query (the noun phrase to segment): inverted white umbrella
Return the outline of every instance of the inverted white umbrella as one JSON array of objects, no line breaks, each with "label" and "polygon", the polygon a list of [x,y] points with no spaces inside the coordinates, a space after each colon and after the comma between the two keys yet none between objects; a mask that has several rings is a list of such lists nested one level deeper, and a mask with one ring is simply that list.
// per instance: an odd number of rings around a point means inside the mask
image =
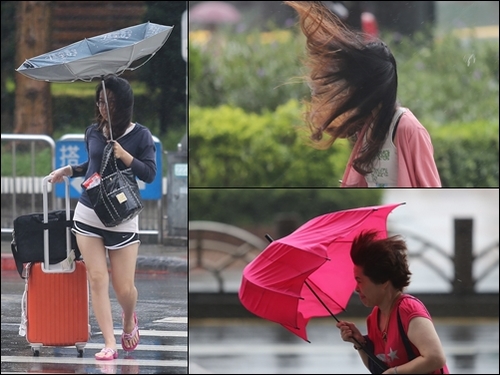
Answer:
[{"label": "inverted white umbrella", "polygon": [[[98,76],[102,80],[105,103],[110,114],[104,82],[104,75],[113,74],[119,75],[128,70],[132,71],[140,67],[150,60],[161,47],[165,44],[173,29],[173,26],[166,26],[148,22],[85,39],[53,51],[25,60],[16,71],[32,79],[50,82],[73,82],[79,80],[89,82]],[[132,67],[133,63],[145,57],[149,57],[137,66]],[[108,119],[110,133],[111,131],[111,119]]]},{"label": "inverted white umbrella", "polygon": [[[16,71],[30,78],[50,82],[73,82],[77,80],[90,81],[94,78],[110,74],[121,74],[127,70],[134,70],[145,64],[165,43],[172,32],[173,26],[166,26],[148,22],[143,24],[137,25],[89,38],[83,40],[61,48],[26,60]],[[131,67],[132,63],[146,56],[150,56],[145,62],[136,67]]]}]

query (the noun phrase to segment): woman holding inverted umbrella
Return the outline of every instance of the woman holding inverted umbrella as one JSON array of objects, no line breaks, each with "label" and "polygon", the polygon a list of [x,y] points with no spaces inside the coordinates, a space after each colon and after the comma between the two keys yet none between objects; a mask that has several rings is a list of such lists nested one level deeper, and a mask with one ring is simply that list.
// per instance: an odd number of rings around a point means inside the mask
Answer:
[{"label": "woman holding inverted umbrella", "polygon": [[[376,231],[366,231],[357,236],[353,241],[350,254],[353,263],[357,292],[363,304],[373,309],[367,320],[368,335],[364,336],[352,322],[340,321],[336,324],[340,330],[341,338],[345,341],[353,343],[365,365],[373,373],[396,374],[424,374],[428,373],[437,374],[449,373],[444,352],[429,313],[422,302],[413,296],[403,293],[403,289],[409,285],[410,274],[406,253],[406,243],[398,236],[379,239]],[[383,373],[367,354],[360,346],[372,349],[377,358],[382,360],[389,367]]]},{"label": "woman holding inverted umbrella", "polygon": [[[96,36],[25,61],[16,71],[31,78],[53,82],[91,81],[97,77],[102,78],[95,91],[95,106],[96,121],[86,129],[85,138],[89,156],[88,160],[79,165],[68,165],[52,171],[50,183],[62,182],[64,177],[84,177],[88,182],[101,168],[102,157],[108,144],[113,144],[112,148],[119,170],[131,169],[135,177],[149,184],[155,179],[157,171],[156,158],[156,147],[150,130],[146,126],[133,121],[134,95],[129,81],[117,76],[128,70],[134,70],[143,65],[163,46],[172,32],[173,26],[165,26],[148,22],[142,24]],[[111,360],[118,357],[109,293],[108,256],[111,269],[111,279],[117,299],[122,309],[122,323],[121,346],[126,353],[137,349],[140,338],[138,317],[136,311],[138,296],[135,284],[135,271],[139,244],[139,217],[135,216],[121,223],[111,227],[102,222],[86,190],[84,190],[75,209],[73,231],[86,265],[92,297],[93,310],[104,337],[104,348],[94,356],[98,360]],[[118,203],[123,204],[128,201],[122,193]],[[131,66],[146,58],[145,62],[135,67]]]},{"label": "woman holding inverted umbrella", "polygon": [[[109,292],[109,281],[106,254],[108,254],[111,270],[111,280],[119,303],[122,308],[122,317],[123,331],[121,337],[121,348],[127,352],[135,350],[139,343],[140,338],[137,313],[135,311],[138,295],[135,285],[135,269],[140,242],[138,216],[113,227],[103,225],[93,208],[88,194],[83,193],[75,209],[73,231],[87,267],[92,297],[92,304],[95,315],[104,337],[104,348],[94,356],[98,360],[110,360],[119,357],[113,329],[113,322]],[[132,120],[134,101],[132,89],[128,81],[112,74],[106,76],[97,86],[95,95],[96,109],[96,122],[86,128],[85,137],[90,159],[81,164],[59,168],[51,173],[52,182],[58,182],[65,176],[78,177],[84,175],[87,179],[100,170],[102,157],[106,144],[112,141],[115,156],[121,165],[132,168],[134,174],[147,183],[154,180],[157,170],[153,138],[148,128]]]}]

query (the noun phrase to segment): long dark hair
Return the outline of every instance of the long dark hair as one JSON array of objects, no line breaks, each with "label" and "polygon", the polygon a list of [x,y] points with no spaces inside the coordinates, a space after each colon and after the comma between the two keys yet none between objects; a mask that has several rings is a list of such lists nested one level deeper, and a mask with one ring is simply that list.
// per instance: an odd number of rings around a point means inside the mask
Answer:
[{"label": "long dark hair", "polygon": [[[124,134],[130,123],[132,118],[134,102],[134,97],[132,89],[128,81],[115,75],[108,75],[104,77],[104,83],[106,90],[110,113],[108,115],[111,120],[113,140]],[[108,121],[103,118],[97,106],[95,114],[98,125],[98,129],[101,131],[108,127]],[[95,98],[96,104],[99,100],[101,91],[103,90],[103,85],[101,80],[96,88]]]},{"label": "long dark hair", "polygon": [[[348,28],[339,18],[319,1],[284,1],[298,12],[301,29],[306,38],[306,56],[305,65],[308,69],[307,80],[312,92],[310,101],[304,100],[307,108],[304,118],[311,132],[311,139],[318,148],[326,148],[331,146],[337,138],[347,138],[355,141],[360,134],[366,132],[367,140],[366,144],[352,162],[355,170],[364,175],[371,171],[373,162],[385,140],[396,108],[397,88],[398,83],[396,61],[386,44],[379,40]],[[330,137],[323,139],[325,133]],[[372,130],[367,131],[369,125]]]}]

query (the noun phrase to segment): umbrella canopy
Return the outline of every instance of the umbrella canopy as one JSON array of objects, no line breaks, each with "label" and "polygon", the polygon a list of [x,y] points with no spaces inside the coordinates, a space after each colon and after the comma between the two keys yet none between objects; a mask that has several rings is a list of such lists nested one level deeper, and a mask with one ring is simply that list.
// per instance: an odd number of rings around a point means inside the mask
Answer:
[{"label": "umbrella canopy", "polygon": [[143,24],[130,27],[82,40],[67,46],[26,60],[16,71],[32,79],[54,82],[73,82],[77,80],[90,81],[94,78],[104,76],[108,74],[121,74],[127,70],[134,70],[143,65],[148,60],[136,67],[131,68],[132,63],[147,56],[152,57],[165,43],[172,32],[173,26],[166,26],[148,22]]},{"label": "umbrella canopy", "polygon": [[387,237],[386,221],[389,213],[403,203],[357,208],[325,214],[312,219],[287,236],[273,242],[250,263],[244,268],[239,293],[239,299],[245,308],[259,317],[278,323],[308,342],[306,326],[310,318],[332,315],[344,311],[355,288],[355,281],[353,271],[353,264],[350,258],[350,250],[353,239],[364,230],[377,230],[381,239]]}]

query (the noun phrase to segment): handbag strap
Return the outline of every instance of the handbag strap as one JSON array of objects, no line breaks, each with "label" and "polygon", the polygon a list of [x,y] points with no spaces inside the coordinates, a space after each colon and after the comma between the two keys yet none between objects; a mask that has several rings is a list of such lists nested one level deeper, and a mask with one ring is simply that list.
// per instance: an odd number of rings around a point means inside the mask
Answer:
[{"label": "handbag strap", "polygon": [[[401,303],[402,299],[401,299],[399,304],[398,305],[397,312],[397,316],[399,332],[406,350],[409,361],[413,360],[416,356],[413,350],[409,339],[403,327],[399,311],[399,305]],[[406,298],[412,298],[420,302],[418,299],[410,296],[406,296]],[[440,370],[441,374],[445,373],[444,372],[442,367]]]},{"label": "handbag strap", "polygon": [[114,155],[113,148],[113,144],[114,143],[110,142],[105,146],[103,153],[103,155],[101,163],[101,169],[100,173],[102,178],[109,175],[110,174],[118,171],[118,168],[115,156]]},{"label": "handbag strap", "polygon": [[409,340],[405,331],[404,330],[400,316],[399,309],[399,304],[397,314],[398,324],[400,335],[403,341],[409,360],[410,361],[417,357],[416,356],[412,348]]}]

